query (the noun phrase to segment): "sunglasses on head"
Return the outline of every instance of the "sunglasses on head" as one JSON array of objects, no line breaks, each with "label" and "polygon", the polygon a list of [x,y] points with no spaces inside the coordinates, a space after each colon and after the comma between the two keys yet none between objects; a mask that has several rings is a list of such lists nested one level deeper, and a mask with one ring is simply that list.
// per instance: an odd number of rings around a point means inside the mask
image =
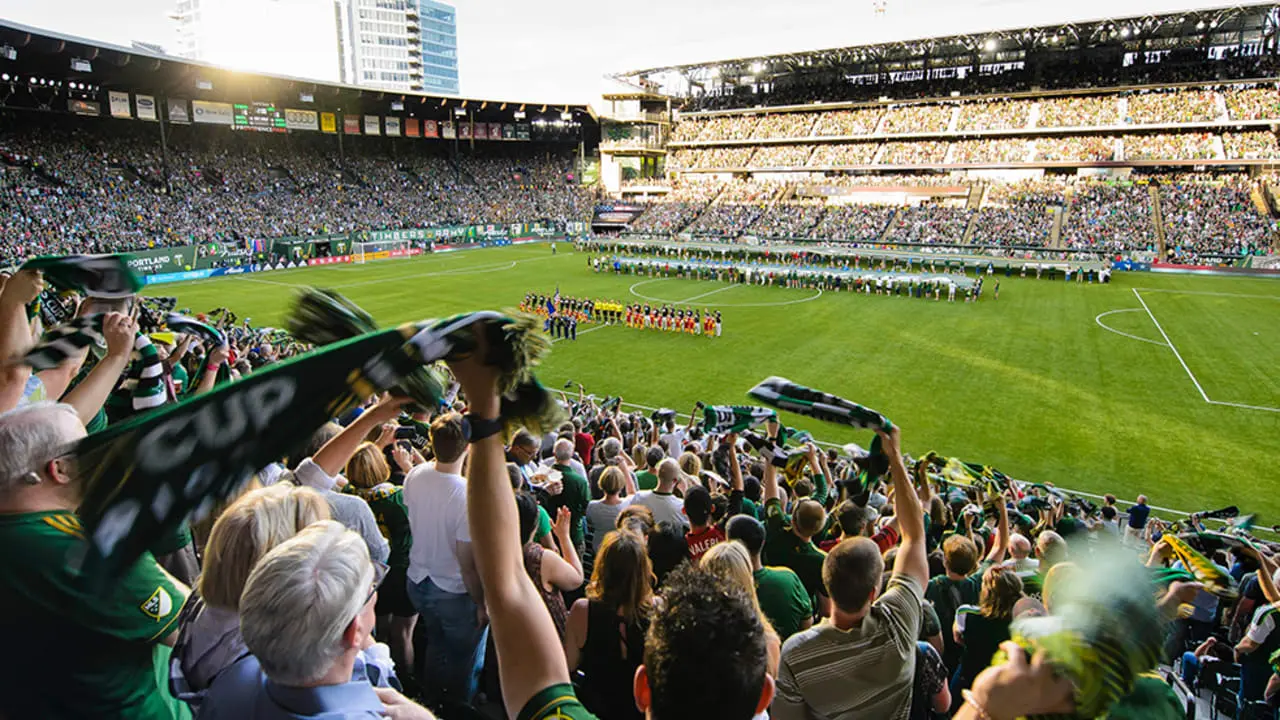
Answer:
[{"label": "sunglasses on head", "polygon": [[389,571],[389,566],[383,562],[374,561],[374,576],[371,588],[367,597],[361,607],[368,604],[374,597],[383,582],[384,582]]}]

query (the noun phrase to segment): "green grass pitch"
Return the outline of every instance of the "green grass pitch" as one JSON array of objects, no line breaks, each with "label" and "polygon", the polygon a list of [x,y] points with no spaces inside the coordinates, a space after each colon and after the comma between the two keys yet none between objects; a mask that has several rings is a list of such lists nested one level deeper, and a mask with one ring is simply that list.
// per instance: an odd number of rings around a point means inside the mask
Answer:
[{"label": "green grass pitch", "polygon": [[[593,273],[586,256],[561,243],[558,256],[541,244],[356,265],[302,269],[147,288],[150,294],[173,295],[196,312],[226,305],[258,326],[280,326],[297,285],[338,289],[385,324],[444,316],[458,312],[515,307],[528,291],[617,300],[684,301],[724,313],[723,337],[716,339],[613,327],[580,326],[577,342],[558,342],[539,376],[552,388],[572,379],[600,396],[619,394],[628,402],[688,411],[697,400],[718,404],[746,403],[745,390],[772,374],[846,397],[881,411],[903,428],[905,448],[918,455],[929,450],[992,465],[1017,478],[1129,499],[1143,491],[1156,506],[1192,511],[1235,503],[1267,525],[1280,522],[1280,494],[1271,494],[1280,456],[1280,280],[1121,273],[1107,286],[1000,276],[1001,299],[992,301],[989,281],[981,303],[966,304],[773,288]],[[784,420],[829,441],[869,443],[869,435],[789,416]]]}]

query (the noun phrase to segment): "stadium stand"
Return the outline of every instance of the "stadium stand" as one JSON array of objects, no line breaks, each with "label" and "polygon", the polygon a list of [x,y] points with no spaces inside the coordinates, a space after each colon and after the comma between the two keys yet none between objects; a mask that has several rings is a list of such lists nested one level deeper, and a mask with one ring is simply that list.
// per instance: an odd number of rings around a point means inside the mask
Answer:
[{"label": "stadium stand", "polygon": [[[149,328],[125,312],[51,315],[45,337],[27,313],[62,297],[52,278],[75,277],[89,296],[129,297],[128,272],[98,272],[63,257],[46,272],[23,268],[0,279],[0,541],[10,548],[1,577],[6,637],[23,658],[0,675],[0,715],[7,717],[297,717],[308,707],[330,717],[433,717],[507,716],[525,720],[804,717],[958,718],[1074,717],[1090,701],[1096,717],[1199,718],[1197,692],[1234,717],[1272,718],[1265,689],[1275,677],[1277,549],[1234,509],[1186,516],[1149,505],[1016,480],[980,463],[938,456],[876,412],[835,397],[814,408],[807,391],[773,378],[756,393],[811,419],[876,436],[871,451],[802,437],[749,408],[699,405],[691,416],[586,395],[553,397],[530,379],[537,329],[471,314],[430,329],[424,346],[451,349],[438,377],[400,377],[410,359],[396,330],[315,348],[286,331],[254,326],[223,308]],[[494,146],[389,138],[230,134],[225,128],[172,127],[158,155],[149,125],[43,111],[0,115],[0,219],[6,258],[324,233],[585,217],[592,199],[572,182],[573,150],[555,142]],[[1125,172],[1099,179],[1070,175],[1014,179],[935,167],[947,161],[1013,163],[1034,139],[1035,154],[1100,162],[1224,160],[1265,141],[1187,128],[1126,133],[1114,158],[1107,137],[935,137],[855,145],[761,144],[680,149],[681,170],[836,164],[853,159],[919,166],[923,174],[813,176],[783,183],[682,171],[632,226],[656,233],[810,238],[842,244],[905,244],[1022,247],[1061,258],[1067,250],[1158,253],[1185,263],[1251,252],[1275,237],[1258,182],[1220,173]],[[949,100],[869,110],[722,116],[677,123],[672,137],[711,142],[881,131],[887,134],[1008,131],[1046,118],[1044,101]],[[1193,80],[1210,76],[1185,48],[1127,57],[1116,29],[1079,23],[1076,49],[1008,63],[1008,72],[903,76],[897,97]],[[1050,122],[1115,124],[1110,114],[1175,125],[1270,114],[1265,88],[1233,100],[1202,88],[1054,101]],[[691,109],[875,98],[885,87],[836,75],[726,86],[690,100]],[[813,250],[787,252],[759,283],[796,288],[798,268],[819,264],[818,289],[923,297],[983,283],[930,263],[930,285],[881,277],[841,288],[834,260]],[[1241,41],[1212,60],[1217,82],[1274,70],[1274,57],[1256,58]],[[13,28],[0,39],[66,64],[83,46]],[[186,70],[155,58],[119,63],[121,50],[97,48],[121,81]],[[1166,22],[1193,40],[1248,33],[1239,10],[1211,16],[1217,32],[1195,35],[1196,12]],[[327,336],[356,314],[316,298],[301,326]],[[120,575],[108,593],[85,590],[96,553]],[[509,416],[529,394],[564,424]],[[621,304],[568,311],[616,326]],[[631,330],[674,313],[626,307]],[[1053,632],[1002,644],[1037,615]],[[772,251],[745,243],[715,243],[705,254]],[[719,313],[683,331],[720,335]],[[190,529],[176,499],[210,515]],[[438,382],[449,398],[400,397]],[[848,205],[861,192],[884,203]],[[164,518],[136,523],[141,507]]]}]

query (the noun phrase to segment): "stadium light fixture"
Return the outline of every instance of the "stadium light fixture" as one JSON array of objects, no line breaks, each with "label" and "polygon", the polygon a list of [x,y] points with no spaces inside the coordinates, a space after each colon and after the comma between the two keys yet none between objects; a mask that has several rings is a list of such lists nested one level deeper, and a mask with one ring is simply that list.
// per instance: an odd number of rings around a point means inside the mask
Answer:
[{"label": "stadium light fixture", "polygon": [[753,74],[759,74],[763,71],[764,67],[763,62],[757,61],[752,63],[751,70]]},{"label": "stadium light fixture", "polygon": [[454,116],[465,116],[467,113],[466,109],[462,107],[455,107],[454,110]]},{"label": "stadium light fixture", "polygon": [[522,110],[518,110],[513,113],[514,119],[518,120],[522,120],[526,118],[526,113]]},{"label": "stadium light fixture", "polygon": [[4,74],[0,74],[0,80],[5,81],[10,81],[10,76],[6,73],[2,73]]},{"label": "stadium light fixture", "polygon": [[998,46],[997,41],[993,38],[988,38],[984,44],[985,51],[991,52],[995,51]]},{"label": "stadium light fixture", "polygon": [[1131,33],[1130,27],[1124,27],[1121,31],[1121,36],[1125,38],[1129,37]]},{"label": "stadium light fixture", "polygon": [[712,79],[719,78],[721,74],[721,69],[717,66],[709,68],[709,75]]},{"label": "stadium light fixture", "polygon": [[1202,20],[1197,23],[1196,27],[1198,30],[1202,30],[1205,28],[1205,24],[1203,20]]},{"label": "stadium light fixture", "polygon": [[572,120],[572,113],[568,111],[565,111],[560,114],[560,117],[563,121],[568,122]]},{"label": "stadium light fixture", "polygon": [[1055,34],[1051,38],[1051,43],[1056,44],[1060,41],[1060,36]]}]

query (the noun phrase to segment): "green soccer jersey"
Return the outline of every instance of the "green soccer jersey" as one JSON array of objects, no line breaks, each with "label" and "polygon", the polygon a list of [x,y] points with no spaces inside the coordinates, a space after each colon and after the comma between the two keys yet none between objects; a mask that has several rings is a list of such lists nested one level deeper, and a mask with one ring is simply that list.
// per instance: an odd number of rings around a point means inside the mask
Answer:
[{"label": "green soccer jersey", "polygon": [[810,541],[802,540],[786,524],[780,501],[775,498],[767,501],[765,506],[766,520],[766,540],[763,553],[763,559],[766,564],[789,568],[798,575],[811,599],[825,593],[822,578],[822,568],[826,555]]},{"label": "green soccer jersey", "polygon": [[800,630],[806,618],[812,618],[813,610],[809,595],[799,577],[791,569],[775,567],[764,567],[753,573],[756,584],[757,596],[761,609],[774,627],[782,642]]},{"label": "green soccer jersey", "polygon": [[963,605],[972,605],[978,603],[981,586],[981,578],[985,568],[985,564],[978,571],[961,580],[953,580],[944,575],[931,578],[926,588],[925,598],[933,603],[941,625],[944,644],[943,661],[951,669],[958,666],[963,649],[955,642],[952,630],[957,610]]},{"label": "green soccer jersey", "polygon": [[646,470],[635,474],[635,478],[638,490],[655,490],[657,486],[657,475]]},{"label": "green soccer jersey", "polygon": [[389,483],[382,483],[360,494],[369,505],[381,533],[388,541],[390,549],[388,565],[393,568],[408,567],[412,538],[406,507],[403,500],[403,488]]},{"label": "green soccer jersey", "polygon": [[181,363],[175,363],[171,370],[171,374],[174,385],[175,393],[179,398],[191,390],[188,384],[190,379],[189,373]]},{"label": "green soccer jersey", "polygon": [[577,699],[573,686],[569,684],[556,684],[548,687],[533,696],[518,713],[517,720],[597,720],[597,716],[589,712]]},{"label": "green soccer jersey", "polygon": [[86,552],[86,542],[77,516],[66,511],[0,515],[0,546],[14,549],[0,565],[0,629],[13,653],[7,671],[0,674],[0,713],[11,718],[116,718],[132,720],[165,720],[191,717],[186,705],[171,697],[166,684],[168,650],[158,642],[175,631],[185,595],[180,584],[158,566],[152,554],[146,553],[119,577],[100,588],[90,586],[71,568]]}]

